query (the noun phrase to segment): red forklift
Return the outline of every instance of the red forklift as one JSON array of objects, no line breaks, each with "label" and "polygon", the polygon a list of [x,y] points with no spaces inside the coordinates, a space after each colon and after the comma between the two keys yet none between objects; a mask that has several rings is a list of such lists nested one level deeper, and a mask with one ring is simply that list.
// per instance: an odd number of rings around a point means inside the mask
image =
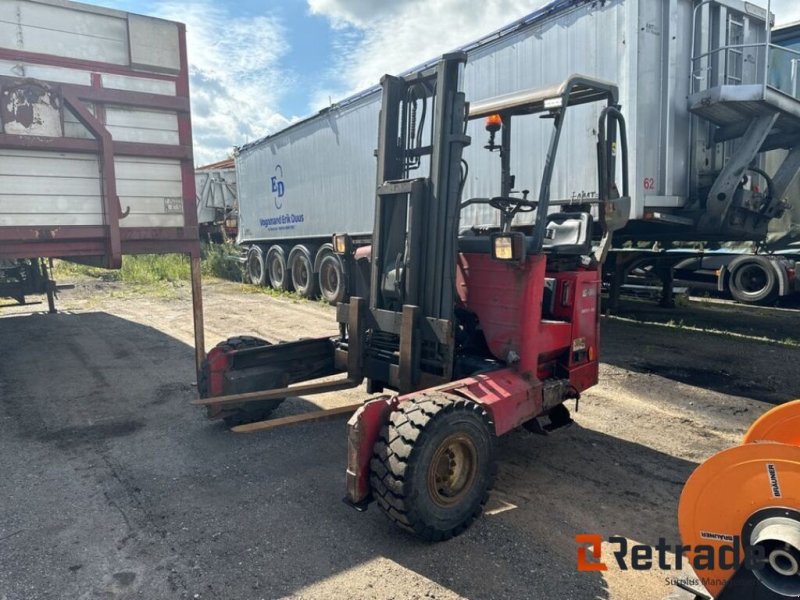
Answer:
[{"label": "red forklift", "polygon": [[[577,75],[552,88],[520,92],[469,105],[459,88],[466,55],[445,55],[437,65],[403,77],[384,76],[377,158],[377,188],[372,246],[356,248],[348,235],[334,235],[334,246],[347,266],[350,301],[337,306],[340,335],[271,345],[257,338],[232,338],[210,351],[200,379],[201,401],[210,416],[235,424],[264,418],[282,399],[366,385],[369,395],[387,393],[359,405],[348,422],[346,502],[362,511],[373,499],[397,525],[429,541],[445,540],[465,530],[481,513],[493,481],[495,438],[521,426],[545,434],[572,423],[565,402],[597,383],[601,271],[613,231],[625,225],[629,211],[626,133],[615,84]],[[560,137],[569,108],[590,103],[602,103],[597,131],[598,198],[568,212],[550,212],[550,188]],[[514,190],[516,177],[511,173],[511,126],[520,118],[550,118],[554,126],[536,200]],[[470,141],[465,128],[471,119],[485,119],[489,138],[486,150],[499,153],[501,179],[497,197],[460,199],[468,168],[461,154]],[[458,230],[461,209],[483,203],[498,211],[500,225]],[[622,195],[614,183],[618,136],[622,159]],[[235,425],[234,431],[253,431],[270,426],[270,421]],[[531,225],[514,224],[517,214],[536,211]]]}]

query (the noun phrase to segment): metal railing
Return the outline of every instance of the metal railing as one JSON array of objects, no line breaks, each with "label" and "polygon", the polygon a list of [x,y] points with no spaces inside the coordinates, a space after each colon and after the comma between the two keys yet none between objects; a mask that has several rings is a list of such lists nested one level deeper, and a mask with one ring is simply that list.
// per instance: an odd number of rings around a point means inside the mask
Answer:
[{"label": "metal railing", "polygon": [[800,61],[800,52],[795,50],[771,43],[772,31],[771,0],[767,0],[767,5],[764,11],[764,42],[723,45],[701,54],[696,54],[697,30],[700,9],[707,5],[718,4],[717,0],[702,0],[694,6],[692,32],[692,56],[690,90],[695,93],[721,85],[759,85],[772,88],[800,100],[800,86],[798,68]]},{"label": "metal railing", "polygon": [[[757,43],[721,46],[696,56],[692,60],[690,90],[694,93],[722,85],[756,85],[767,86],[800,100],[800,51],[773,44]],[[732,55],[741,62],[733,75]],[[730,54],[733,50],[738,51],[735,55]]]},{"label": "metal railing", "polygon": [[772,88],[782,92],[797,99],[800,99],[800,67],[800,51],[772,44],[770,47],[770,52],[767,77],[767,85]]}]

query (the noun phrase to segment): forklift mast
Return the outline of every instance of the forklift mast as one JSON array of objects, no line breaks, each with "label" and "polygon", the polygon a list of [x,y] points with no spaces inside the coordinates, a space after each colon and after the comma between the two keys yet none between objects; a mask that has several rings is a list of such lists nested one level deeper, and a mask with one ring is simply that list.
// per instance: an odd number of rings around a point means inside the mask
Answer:
[{"label": "forklift mast", "polygon": [[365,310],[361,299],[353,298],[347,311],[348,321],[354,307],[359,320],[366,319],[366,327],[355,327],[349,322],[348,340],[364,335],[355,345],[363,347],[363,360],[349,377],[359,379],[366,376],[370,393],[381,391],[386,386],[404,392],[451,379],[454,355],[454,296],[460,199],[462,150],[471,141],[466,134],[467,108],[464,95],[459,88],[466,56],[463,52],[444,56],[436,66],[404,77],[385,76],[382,80],[383,93],[377,154],[377,187],[370,282],[369,307]]},{"label": "forklift mast", "polygon": [[[469,105],[459,88],[466,55],[453,54],[416,74],[384,78],[377,157],[375,221],[369,261],[346,234],[333,236],[334,250],[346,260],[351,273],[368,263],[370,282],[347,302],[337,306],[340,335],[276,344],[251,338],[230,339],[210,352],[200,387],[210,416],[229,420],[265,415],[286,397],[357,387],[367,378],[367,392],[396,391],[350,407],[235,426],[236,431],[255,431],[282,423],[323,418],[355,410],[348,423],[346,503],[362,511],[373,499],[398,526],[432,542],[458,535],[481,513],[493,481],[494,439],[522,425],[538,433],[549,433],[573,423],[565,403],[598,382],[600,268],[612,234],[627,219],[627,181],[621,198],[613,182],[617,131],[620,135],[623,176],[627,179],[627,143],[615,85],[576,75],[551,89],[523,91]],[[599,218],[602,239],[593,256],[593,207],[550,214],[550,183],[567,108],[591,102],[605,102],[598,121]],[[554,127],[536,199],[514,197],[514,177],[510,172],[511,122],[520,117],[552,119]],[[491,151],[495,134],[502,129],[501,196],[460,200],[467,169],[462,158],[468,120],[487,117]],[[475,227],[459,236],[459,213],[466,205],[487,204],[501,213],[501,227]],[[516,214],[535,211],[532,225],[513,224]],[[328,379],[344,372],[347,379]]]}]

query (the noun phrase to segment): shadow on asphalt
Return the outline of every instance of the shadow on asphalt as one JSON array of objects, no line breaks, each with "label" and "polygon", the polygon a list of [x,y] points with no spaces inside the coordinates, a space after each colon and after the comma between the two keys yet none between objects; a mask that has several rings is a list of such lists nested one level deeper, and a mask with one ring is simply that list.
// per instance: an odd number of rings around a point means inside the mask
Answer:
[{"label": "shadow on asphalt", "polygon": [[[305,425],[248,436],[232,434],[188,404],[195,394],[192,348],[160,331],[104,313],[17,316],[0,320],[0,350],[0,406],[6,418],[0,422],[0,496],[16,499],[0,507],[0,533],[20,529],[22,533],[1,543],[7,564],[28,564],[29,569],[0,570],[0,591],[12,597],[104,597],[111,589],[119,597],[259,598],[295,593],[324,594],[324,582],[383,557],[465,597],[540,598],[608,598],[605,582],[600,574],[575,572],[577,533],[620,534],[649,544],[675,530],[676,498],[693,465],[643,446],[575,426],[561,434],[543,438],[518,430],[499,441],[499,476],[493,501],[515,508],[483,517],[468,533],[445,544],[424,544],[397,530],[374,506],[362,515],[342,504],[346,450],[344,420]],[[636,361],[621,350],[635,340],[613,339],[631,331],[606,325],[607,359],[631,369]],[[384,575],[367,570],[360,576],[381,579]]]},{"label": "shadow on asphalt", "polygon": [[800,360],[800,312],[727,304],[721,305],[696,303],[671,309],[661,308],[654,303],[639,301],[623,301],[619,310],[611,318],[605,317],[602,323],[601,356],[603,362],[635,372],[656,375],[693,386],[776,405],[800,397],[800,380],[794,374],[794,367]]}]

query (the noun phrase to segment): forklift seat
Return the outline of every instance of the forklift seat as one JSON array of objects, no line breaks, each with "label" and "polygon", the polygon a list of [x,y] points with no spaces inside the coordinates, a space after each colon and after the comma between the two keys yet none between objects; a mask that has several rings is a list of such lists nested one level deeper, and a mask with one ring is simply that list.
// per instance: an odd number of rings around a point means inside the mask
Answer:
[{"label": "forklift seat", "polygon": [[553,213],[548,215],[543,248],[546,253],[562,255],[587,255],[591,253],[592,247],[592,218],[589,213],[581,212],[571,213]]},{"label": "forklift seat", "polygon": [[[582,256],[590,254],[592,249],[592,216],[588,213],[574,212],[572,213],[553,213],[548,215],[543,248],[545,253],[553,255]],[[460,232],[458,239],[458,250],[463,253],[484,254],[491,254],[491,238],[487,235],[478,235],[471,229],[465,229]],[[534,253],[532,237],[526,235],[528,255]]]}]

